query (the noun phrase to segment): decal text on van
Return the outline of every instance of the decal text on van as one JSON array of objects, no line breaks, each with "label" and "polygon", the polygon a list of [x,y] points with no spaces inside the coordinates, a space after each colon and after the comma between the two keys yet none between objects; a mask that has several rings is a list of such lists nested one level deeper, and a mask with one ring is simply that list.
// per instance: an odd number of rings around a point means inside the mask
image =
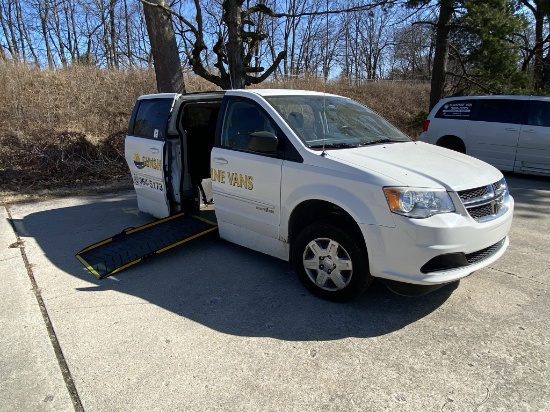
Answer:
[{"label": "decal text on van", "polygon": [[211,177],[212,181],[217,181],[223,184],[227,184],[249,190],[253,190],[253,176],[240,174],[241,173],[229,172],[224,170],[216,169],[211,168]]}]

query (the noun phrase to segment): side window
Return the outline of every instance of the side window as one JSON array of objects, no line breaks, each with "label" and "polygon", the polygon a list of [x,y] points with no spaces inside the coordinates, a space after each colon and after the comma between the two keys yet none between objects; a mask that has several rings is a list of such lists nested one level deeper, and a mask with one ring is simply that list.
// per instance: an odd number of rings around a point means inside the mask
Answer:
[{"label": "side window", "polygon": [[151,100],[144,100],[140,101],[133,127],[133,135],[140,137],[157,139],[162,140],[165,138],[168,117],[169,117],[173,101],[170,99],[153,99]]},{"label": "side window", "polygon": [[240,100],[231,100],[228,104],[223,122],[221,134],[221,146],[238,150],[247,150],[248,146],[248,138],[251,133],[262,131],[267,131],[276,134],[276,127],[270,119],[264,113],[259,107],[252,103]]},{"label": "side window", "polygon": [[461,120],[469,120],[471,119],[474,107],[474,100],[456,100],[454,101],[450,101],[446,103],[440,108],[436,114],[436,118],[454,119]]},{"label": "side window", "polygon": [[550,102],[544,101],[540,101],[532,100],[529,104],[529,113],[527,121],[527,124],[533,126],[539,126],[550,127]]},{"label": "side window", "polygon": [[519,100],[497,99],[481,99],[479,102],[480,105],[478,115],[476,120],[481,121],[490,122],[509,123],[520,124],[522,119],[523,109],[523,101]]}]

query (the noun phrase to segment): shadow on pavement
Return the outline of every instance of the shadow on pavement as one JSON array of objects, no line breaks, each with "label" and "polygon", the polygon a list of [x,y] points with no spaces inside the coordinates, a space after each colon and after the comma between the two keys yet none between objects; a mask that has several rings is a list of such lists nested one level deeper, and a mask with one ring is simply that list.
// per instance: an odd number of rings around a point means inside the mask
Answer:
[{"label": "shadow on pavement", "polygon": [[537,219],[544,215],[550,214],[550,177],[542,176],[533,176],[509,173],[505,175],[509,188],[511,194],[514,198],[516,202],[515,209],[515,216],[519,216],[523,218],[532,219]]},{"label": "shadow on pavement", "polygon": [[394,332],[428,315],[442,305],[456,289],[458,283],[451,284],[422,297],[410,298],[396,295],[376,281],[362,297],[350,303],[337,304],[321,300],[309,294],[302,286],[286,262],[219,240],[216,235],[208,235],[175,248],[129,268],[110,278],[98,280],[80,265],[73,255],[82,248],[113,235],[128,227],[136,227],[154,220],[150,216],[137,212],[135,198],[132,192],[98,198],[93,203],[32,213],[21,220],[13,219],[20,237],[33,237],[49,261],[63,272],[85,280],[93,285],[76,289],[83,295],[80,299],[94,301],[92,294],[113,291],[133,296],[221,332],[239,336],[268,337],[290,341],[329,340],[350,337],[374,337]]}]

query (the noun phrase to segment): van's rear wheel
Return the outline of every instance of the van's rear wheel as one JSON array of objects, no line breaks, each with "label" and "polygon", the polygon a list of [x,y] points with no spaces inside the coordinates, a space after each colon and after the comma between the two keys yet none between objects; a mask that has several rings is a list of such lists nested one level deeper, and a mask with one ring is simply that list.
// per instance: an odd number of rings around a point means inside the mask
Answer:
[{"label": "van's rear wheel", "polygon": [[461,153],[466,154],[466,148],[463,140],[458,137],[454,136],[444,136],[437,141],[436,145],[442,147]]},{"label": "van's rear wheel", "polygon": [[327,223],[314,223],[303,230],[297,237],[292,247],[291,258],[293,267],[301,282],[309,291],[318,296],[325,299],[338,302],[348,301],[358,296],[370,285],[372,278],[368,269],[368,260],[365,248],[350,235],[341,229]]}]

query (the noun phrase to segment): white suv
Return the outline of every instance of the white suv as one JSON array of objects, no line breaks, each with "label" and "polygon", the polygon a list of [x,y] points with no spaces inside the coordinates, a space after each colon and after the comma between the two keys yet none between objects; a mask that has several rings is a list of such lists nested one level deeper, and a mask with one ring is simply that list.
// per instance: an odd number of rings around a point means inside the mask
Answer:
[{"label": "white suv", "polygon": [[519,96],[470,96],[447,98],[440,100],[432,110],[423,125],[423,132],[420,136],[419,140],[458,151],[488,162],[502,171],[550,175],[550,97]]}]

